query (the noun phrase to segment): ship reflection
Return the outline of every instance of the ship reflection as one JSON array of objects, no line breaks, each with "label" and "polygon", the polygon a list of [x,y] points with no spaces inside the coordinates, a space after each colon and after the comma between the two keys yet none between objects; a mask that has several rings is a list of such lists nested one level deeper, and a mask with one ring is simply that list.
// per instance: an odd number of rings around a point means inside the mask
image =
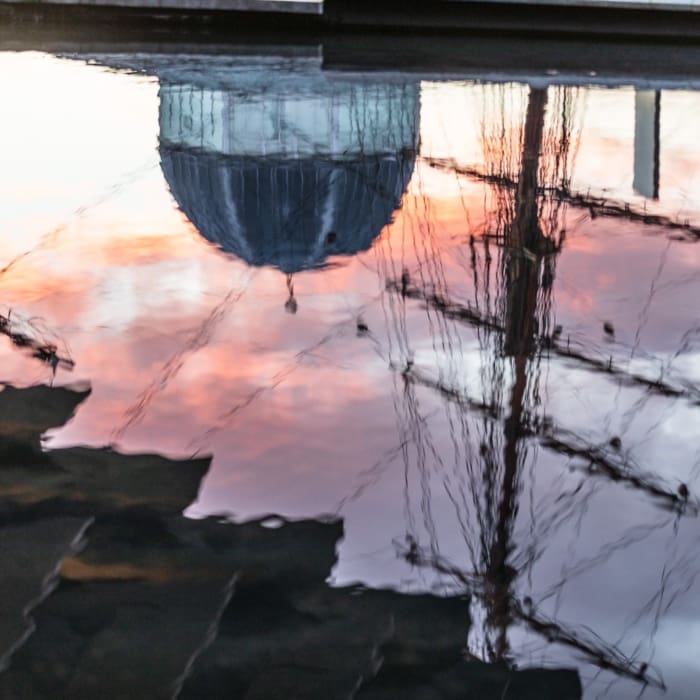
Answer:
[{"label": "ship reflection", "polygon": [[[528,532],[520,521],[534,474],[537,446],[570,460],[567,467],[584,471],[587,478],[601,478],[626,485],[672,514],[664,526],[683,516],[697,516],[699,503],[684,483],[676,487],[655,474],[645,472],[620,451],[620,439],[615,436],[602,445],[561,426],[547,411],[543,369],[552,355],[640,390],[675,399],[682,395],[662,381],[654,382],[594,357],[583,340],[574,347],[553,322],[556,263],[566,244],[566,211],[569,206],[587,206],[568,193],[576,135],[577,89],[529,87],[520,123],[506,130],[499,85],[483,86],[484,103],[498,106],[487,113],[481,136],[485,167],[483,172],[463,170],[452,162],[432,160],[429,165],[485,182],[495,204],[480,235],[470,235],[467,256],[476,297],[469,303],[452,300],[441,260],[428,262],[415,250],[420,276],[407,269],[387,283],[393,347],[402,348],[405,356],[391,362],[398,371],[395,403],[400,434],[415,450],[403,449],[406,475],[417,471],[420,513],[410,511],[405,541],[397,542],[398,552],[409,564],[429,570],[471,597],[472,620],[468,649],[474,657],[514,668],[522,656],[512,642],[515,631],[574,652],[598,669],[642,687],[666,688],[658,668],[590,631],[561,621],[543,605],[551,596],[561,596],[563,585],[554,585],[539,601],[521,592],[560,524],[576,521],[588,506],[584,484],[562,492],[553,503],[526,504],[533,521]],[[432,470],[438,470],[462,532],[468,564],[442,554],[430,484]],[[405,319],[410,302],[419,300],[426,310],[435,348],[444,355],[435,375],[414,361]],[[428,391],[443,403],[454,455],[434,443],[418,392]],[[476,336],[480,354],[479,395],[464,386],[464,358],[459,326],[467,326]],[[611,210],[607,216],[634,216],[633,212]],[[407,475],[405,502],[414,501]],[[597,561],[594,557],[579,571],[588,573]],[[621,548],[637,541],[630,537],[615,544]]]}]

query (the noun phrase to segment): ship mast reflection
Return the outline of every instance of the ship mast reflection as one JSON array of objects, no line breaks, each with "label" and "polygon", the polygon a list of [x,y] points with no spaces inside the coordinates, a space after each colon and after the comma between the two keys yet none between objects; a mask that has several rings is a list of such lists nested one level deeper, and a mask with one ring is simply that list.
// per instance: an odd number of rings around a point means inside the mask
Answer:
[{"label": "ship mast reflection", "polygon": [[[518,537],[518,518],[526,492],[525,470],[537,461],[535,445],[583,464],[587,475],[626,484],[672,513],[671,518],[698,515],[698,502],[684,485],[676,489],[657,475],[644,472],[619,451],[619,439],[602,446],[561,427],[545,410],[541,389],[542,364],[552,356],[562,356],[591,371],[621,379],[627,385],[675,398],[677,393],[599,360],[561,340],[561,328],[552,325],[552,309],[557,259],[565,247],[565,229],[572,156],[576,139],[577,89],[531,86],[528,91],[521,129],[514,143],[508,142],[496,114],[487,114],[494,136],[485,127],[481,133],[486,165],[482,180],[491,190],[497,216],[478,239],[471,234],[469,257],[475,292],[474,303],[453,301],[440,261],[419,258],[419,276],[407,271],[387,282],[389,316],[394,345],[406,353],[407,362],[395,364],[401,369],[395,402],[401,435],[414,443],[422,495],[420,501],[426,545],[421,542],[416,514],[409,513],[406,541],[397,544],[398,552],[412,565],[431,570],[472,595],[472,618],[481,622],[470,629],[469,652],[475,657],[515,667],[520,657],[511,640],[515,626],[584,656],[593,666],[645,686],[666,687],[657,668],[583,628],[575,628],[544,613],[530,596],[518,595],[518,582],[528,576],[546,546],[540,541],[586,508],[590,493],[581,486],[559,496],[553,513],[538,513],[543,525],[530,531],[530,539]],[[455,563],[441,551],[430,489],[432,470],[437,470],[453,505],[472,564],[468,567]],[[433,346],[446,362],[435,378],[412,359],[406,321],[406,305],[414,300],[423,303],[434,336]],[[418,389],[430,391],[444,403],[454,449],[454,469],[439,452],[420,406]],[[481,357],[481,397],[463,390],[463,341],[453,324],[466,325],[477,335]],[[404,450],[406,475],[411,468],[408,450]],[[485,86],[484,92],[503,90],[501,86]],[[644,533],[660,527],[653,523]],[[448,162],[436,165],[449,170]]]}]

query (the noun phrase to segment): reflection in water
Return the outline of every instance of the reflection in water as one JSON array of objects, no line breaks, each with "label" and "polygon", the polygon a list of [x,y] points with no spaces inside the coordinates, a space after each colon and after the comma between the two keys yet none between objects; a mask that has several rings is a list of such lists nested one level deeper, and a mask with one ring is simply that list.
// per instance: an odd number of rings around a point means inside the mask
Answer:
[{"label": "reflection in water", "polygon": [[[528,579],[547,545],[537,540],[567,522],[575,523],[589,503],[583,485],[557,496],[555,513],[535,512],[547,525],[532,523],[530,533],[518,542],[517,527],[521,502],[527,498],[526,464],[533,459],[532,438],[545,448],[572,459],[571,466],[583,469],[588,478],[599,476],[632,487],[680,515],[698,516],[698,502],[684,483],[675,488],[654,474],[646,474],[621,452],[621,439],[615,435],[605,446],[558,426],[556,417],[546,413],[541,388],[543,362],[554,353],[602,375],[618,377],[649,392],[671,397],[684,395],[661,380],[656,381],[616,368],[611,355],[609,362],[600,361],[562,339],[562,328],[552,323],[557,258],[565,247],[567,198],[559,194],[568,191],[577,95],[571,88],[557,89],[553,123],[545,130],[548,89],[530,87],[521,135],[514,145],[498,138],[502,123],[486,123],[481,136],[488,182],[493,185],[496,211],[495,225],[482,234],[483,256],[478,254],[473,234],[469,242],[475,300],[467,305],[451,301],[441,260],[419,259],[420,281],[413,282],[408,270],[386,284],[388,291],[402,299],[400,306],[390,306],[398,345],[408,350],[411,342],[406,333],[406,299],[420,299],[429,315],[434,347],[441,347],[450,368],[436,380],[423,373],[410,359],[402,368],[403,396],[396,401],[403,430],[415,441],[423,495],[421,505],[429,543],[421,546],[411,529],[399,550],[410,564],[428,568],[455,581],[457,588],[472,595],[472,618],[483,622],[470,630],[469,653],[490,662],[515,664],[518,656],[511,647],[510,634],[513,625],[523,626],[527,632],[576,651],[599,669],[636,682],[643,689],[666,688],[658,668],[584,628],[574,628],[542,613],[531,596],[518,597],[518,579]],[[471,561],[467,568],[443,556],[431,510],[430,477],[425,474],[436,467],[444,471],[444,486],[453,505]],[[443,450],[432,442],[414,386],[428,387],[441,396],[454,448],[454,467],[463,462],[467,472],[449,474]],[[450,320],[475,328],[481,353],[482,397],[468,396],[445,377],[445,373],[458,385],[462,348]],[[609,557],[604,552],[572,570],[585,575]],[[617,542],[615,548],[635,545],[641,533],[631,533]],[[556,584],[543,599],[563,592]],[[500,87],[485,87],[485,93],[501,91]],[[612,325],[605,323],[605,332],[614,336]]]},{"label": "reflection in water", "polygon": [[36,324],[30,320],[21,322],[17,318],[13,319],[10,311],[7,316],[0,315],[0,333],[8,338],[14,346],[29,350],[33,357],[49,365],[54,375],[59,367],[68,370],[72,369],[74,363],[70,358],[61,356],[57,345],[52,342],[46,341],[37,336],[43,330],[36,328]]},{"label": "reflection in water", "polygon": [[275,63],[255,57],[236,63],[236,70],[214,88],[206,84],[206,77],[183,83],[171,71],[160,87],[160,147],[164,176],[178,205],[205,238],[254,266],[272,265],[289,275],[302,270],[322,267],[329,256],[352,255],[368,249],[400,205],[403,194],[411,177],[417,144],[419,99],[417,84],[403,80],[349,79],[323,75],[318,57]]},{"label": "reflection in water", "polygon": [[172,70],[160,87],[160,148],[162,169],[171,192],[179,207],[205,238],[253,266],[273,266],[287,274],[288,297],[284,309],[295,314],[299,305],[294,296],[293,273],[325,266],[328,256],[353,255],[368,249],[399,207],[412,173],[418,137],[418,88],[408,81],[330,79],[322,73],[318,57],[271,64],[270,59],[253,58],[239,62],[230,76],[213,88],[203,79],[180,82]]},{"label": "reflection in water", "polygon": [[3,526],[2,646],[0,692],[3,698],[76,698],[105,697],[182,698],[223,697],[235,692],[242,697],[366,698],[423,697],[423,690],[439,685],[442,697],[461,698],[468,686],[482,698],[498,698],[508,686],[526,698],[554,692],[561,698],[580,698],[579,679],[574,671],[528,671],[516,674],[462,659],[463,634],[469,618],[462,597],[413,596],[358,587],[331,589],[324,580],[335,560],[335,544],[342,534],[341,522],[298,521],[270,517],[238,525],[220,519],[188,520],[179,514],[196,493],[210,459],[175,461],[152,455],[122,455],[109,449],[71,448],[42,453],[39,440],[45,429],[61,425],[90,392],[40,386],[22,390],[7,386],[0,394],[4,467],[0,492]]},{"label": "reflection in water", "polygon": [[652,199],[659,199],[659,185],[660,113],[661,91],[637,90],[635,94],[635,140],[634,163],[634,188],[639,194]]},{"label": "reflection in water", "polygon": [[[696,231],[651,202],[646,209],[574,185],[587,144],[586,102],[601,96],[581,88],[482,84],[426,85],[402,74],[342,75],[323,72],[318,56],[280,49],[280,55],[229,57],[100,56],[98,62],[158,77],[158,153],[167,188],[196,231],[174,276],[169,240],[154,252],[136,247],[120,254],[130,267],[145,257],[149,285],[136,304],[143,314],[123,332],[92,324],[93,347],[70,322],[72,352],[14,325],[8,312],[3,332],[15,346],[26,346],[55,373],[89,362],[93,392],[41,386],[0,392],[3,456],[2,507],[9,575],[3,611],[1,696],[95,697],[109,676],[113,697],[212,697],[543,698],[687,696],[687,679],[699,669],[659,635],[688,635],[697,615],[688,604],[697,578],[697,455],[689,441],[699,397],[694,364],[697,314],[679,304],[697,276],[675,250],[691,251]],[[651,162],[638,117],[630,181],[638,193],[659,197],[659,100],[657,94]],[[196,292],[217,301],[168,315],[149,306],[148,292],[182,293],[190,257],[204,272]],[[468,95],[473,113],[452,115],[430,108],[442,89]],[[46,430],[98,446],[104,436],[129,448],[76,447],[42,450]],[[475,158],[429,146],[440,139],[468,140]],[[80,299],[98,307],[106,295],[105,286],[83,288]],[[666,331],[664,293],[678,304]],[[256,518],[243,524],[215,514],[222,510]],[[112,377],[107,359],[117,352],[125,359]],[[149,453],[156,451],[195,456],[180,461]],[[58,432],[82,401],[86,404],[72,423]],[[182,517],[193,502],[202,520]],[[334,518],[314,519],[339,502]],[[202,238],[233,255],[217,256]],[[27,291],[21,302],[45,308]],[[133,450],[134,433],[150,450]],[[81,271],[91,263],[71,257]]]}]

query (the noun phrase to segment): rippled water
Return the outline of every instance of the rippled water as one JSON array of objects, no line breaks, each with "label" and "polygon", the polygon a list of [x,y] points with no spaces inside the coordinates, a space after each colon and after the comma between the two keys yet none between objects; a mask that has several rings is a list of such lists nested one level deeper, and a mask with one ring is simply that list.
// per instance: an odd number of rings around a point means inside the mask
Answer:
[{"label": "rippled water", "polygon": [[[338,519],[337,558],[317,573],[339,591],[351,584],[459,601],[465,655],[503,667],[577,669],[585,698],[696,697],[700,683],[699,551],[700,294],[700,144],[697,139],[698,92],[628,86],[425,80],[396,72],[364,74],[324,71],[316,53],[278,51],[256,56],[212,56],[0,54],[0,192],[0,311],[2,381],[17,388],[44,384],[92,389],[43,421],[35,398],[6,398],[5,425],[39,424],[16,433],[42,443],[72,477],[41,489],[14,476],[15,455],[8,453],[0,497],[5,527],[43,517],[77,518],[55,545],[27,533],[3,557],[37,551],[36,583],[61,566],[57,591],[44,588],[32,605],[34,630],[0,635],[8,675],[30,669],[6,697],[89,697],[76,661],[72,679],[37,664],[67,642],[50,626],[68,582],[129,579],[141,565],[132,554],[99,570],[100,514],[107,490],[123,508],[146,503],[196,519],[221,514],[238,523],[275,513],[284,532],[298,519]],[[109,492],[95,452],[80,453],[89,471],[76,476],[64,463],[76,445],[114,448],[110,454],[156,453],[176,460],[212,457],[211,465],[168,503],[182,461],[167,463],[160,480],[142,475]],[[237,598],[227,574],[192,648],[170,673],[177,690],[217,643],[218,625]],[[286,691],[261,690],[241,697],[304,697],[291,680]],[[76,535],[89,547],[83,557],[66,549]],[[11,693],[46,672],[29,696]],[[187,697],[218,697],[223,681],[205,690]],[[185,605],[165,599],[174,620]],[[205,566],[182,554],[190,571]],[[320,551],[313,542],[300,559]]]}]

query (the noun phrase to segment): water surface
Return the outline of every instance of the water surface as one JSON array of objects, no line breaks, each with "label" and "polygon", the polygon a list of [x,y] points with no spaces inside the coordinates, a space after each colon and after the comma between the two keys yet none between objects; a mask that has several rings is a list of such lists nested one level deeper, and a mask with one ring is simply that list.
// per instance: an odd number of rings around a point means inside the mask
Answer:
[{"label": "water surface", "polygon": [[463,601],[465,651],[470,657],[512,668],[576,668],[585,698],[696,697],[700,682],[698,584],[700,342],[697,303],[700,286],[700,146],[695,138],[700,94],[682,89],[567,84],[429,80],[399,72],[365,74],[324,71],[318,52],[278,50],[258,55],[212,56],[0,54],[0,192],[0,281],[2,381],[19,388],[43,384],[92,388],[70,419],[50,424],[43,443],[50,453],[79,445],[132,455],[155,453],[179,460],[210,455],[213,462],[182,507],[190,520],[217,514],[240,523],[272,513],[292,520],[331,516],[344,522],[328,583],[336,589],[352,584]]}]

